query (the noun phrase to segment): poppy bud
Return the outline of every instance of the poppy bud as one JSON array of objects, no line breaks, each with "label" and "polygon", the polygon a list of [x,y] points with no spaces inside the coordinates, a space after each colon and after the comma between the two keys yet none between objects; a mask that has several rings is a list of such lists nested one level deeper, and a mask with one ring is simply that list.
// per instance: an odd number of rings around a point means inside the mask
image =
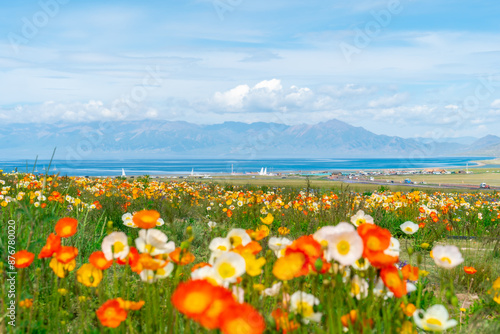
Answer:
[{"label": "poppy bud", "polygon": [[315,262],[314,264],[316,271],[321,271],[323,267],[323,260],[320,258],[318,258]]}]

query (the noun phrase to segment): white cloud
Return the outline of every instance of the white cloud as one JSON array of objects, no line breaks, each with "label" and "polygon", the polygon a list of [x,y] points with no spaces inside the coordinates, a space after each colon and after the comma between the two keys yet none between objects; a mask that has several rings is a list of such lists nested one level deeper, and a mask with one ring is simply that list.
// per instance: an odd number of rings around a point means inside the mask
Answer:
[{"label": "white cloud", "polygon": [[368,103],[369,107],[374,108],[382,107],[387,108],[394,107],[400,105],[407,100],[409,95],[406,93],[397,93],[392,96],[384,97],[383,97],[373,100]]},{"label": "white cloud", "polygon": [[214,102],[221,105],[232,108],[243,108],[243,101],[247,96],[251,88],[247,85],[240,85],[230,90],[222,93],[217,91],[214,96]]},{"label": "white cloud", "polygon": [[265,89],[269,91],[278,91],[282,90],[281,80],[276,79],[272,79],[270,80],[266,80],[262,81],[255,85],[253,89],[255,90],[258,89]]},{"label": "white cloud", "polygon": [[491,107],[496,109],[500,109],[500,99],[498,99],[494,100],[491,104]]},{"label": "white cloud", "polygon": [[225,92],[216,92],[213,97],[211,102],[217,107],[222,108],[222,111],[231,112],[253,112],[276,111],[286,111],[303,107],[308,103],[314,103],[315,95],[309,87],[298,87],[293,84],[290,88],[284,89],[280,79],[272,79],[270,80],[264,80],[259,82],[252,87],[246,84],[239,85]]}]

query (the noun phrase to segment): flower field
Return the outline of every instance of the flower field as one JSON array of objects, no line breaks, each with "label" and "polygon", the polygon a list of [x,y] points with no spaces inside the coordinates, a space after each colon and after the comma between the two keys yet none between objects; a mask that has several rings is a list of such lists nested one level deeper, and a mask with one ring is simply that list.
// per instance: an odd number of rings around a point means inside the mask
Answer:
[{"label": "flower field", "polygon": [[96,179],[0,172],[0,204],[3,233],[0,241],[2,293],[0,333],[223,333],[232,334],[263,333],[420,333],[445,331],[451,333],[500,333],[500,193],[393,192],[384,190],[362,193],[309,188],[237,186],[212,183],[162,182],[145,177],[134,180],[117,178]]}]

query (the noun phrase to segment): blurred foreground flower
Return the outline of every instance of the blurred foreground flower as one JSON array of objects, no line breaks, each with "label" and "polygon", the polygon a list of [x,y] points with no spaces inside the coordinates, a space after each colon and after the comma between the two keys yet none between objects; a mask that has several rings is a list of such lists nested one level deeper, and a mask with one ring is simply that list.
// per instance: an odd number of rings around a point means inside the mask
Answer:
[{"label": "blurred foreground flower", "polygon": [[417,326],[422,329],[429,331],[441,331],[446,330],[457,325],[459,323],[453,319],[449,320],[449,315],[447,309],[443,305],[437,304],[439,305],[434,305],[428,308],[426,312],[420,309],[416,311],[413,315],[414,320]]}]

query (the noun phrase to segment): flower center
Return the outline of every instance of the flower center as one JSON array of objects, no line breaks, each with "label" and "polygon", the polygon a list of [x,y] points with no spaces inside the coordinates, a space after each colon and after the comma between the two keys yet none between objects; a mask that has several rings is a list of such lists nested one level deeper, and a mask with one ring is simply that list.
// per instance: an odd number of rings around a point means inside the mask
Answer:
[{"label": "flower center", "polygon": [[359,295],[361,291],[360,286],[360,285],[356,283],[352,283],[351,288],[351,293],[354,295]]},{"label": "flower center", "polygon": [[124,244],[120,241],[116,241],[113,245],[113,252],[116,253],[122,252],[125,248]]},{"label": "flower center", "polygon": [[390,287],[395,287],[399,285],[400,281],[400,279],[398,275],[394,273],[389,273],[386,278],[387,286]]},{"label": "flower center", "polygon": [[442,257],[441,260],[443,262],[448,262],[448,264],[451,264],[451,259],[447,257]]},{"label": "flower center", "polygon": [[432,325],[442,326],[441,320],[440,322],[438,319],[434,318],[429,318],[426,320],[427,324]]},{"label": "flower center", "polygon": [[233,247],[236,247],[242,244],[242,238],[239,236],[232,236],[231,239],[230,238]]},{"label": "flower center", "polygon": [[155,247],[149,244],[146,244],[145,249],[148,253],[152,253],[155,249]]},{"label": "flower center", "polygon": [[303,317],[309,317],[314,313],[313,308],[309,303],[305,302],[299,302],[298,301],[297,306],[298,313],[301,313]]},{"label": "flower center", "polygon": [[230,264],[228,263],[223,263],[219,266],[218,271],[219,275],[224,279],[229,278],[234,276],[236,272],[235,268]]},{"label": "flower center", "polygon": [[342,240],[337,245],[337,250],[339,254],[344,256],[349,253],[350,247],[350,245],[348,241]]},{"label": "flower center", "polygon": [[376,237],[370,236],[367,243],[368,248],[374,250],[378,250],[380,247],[380,240]]}]

